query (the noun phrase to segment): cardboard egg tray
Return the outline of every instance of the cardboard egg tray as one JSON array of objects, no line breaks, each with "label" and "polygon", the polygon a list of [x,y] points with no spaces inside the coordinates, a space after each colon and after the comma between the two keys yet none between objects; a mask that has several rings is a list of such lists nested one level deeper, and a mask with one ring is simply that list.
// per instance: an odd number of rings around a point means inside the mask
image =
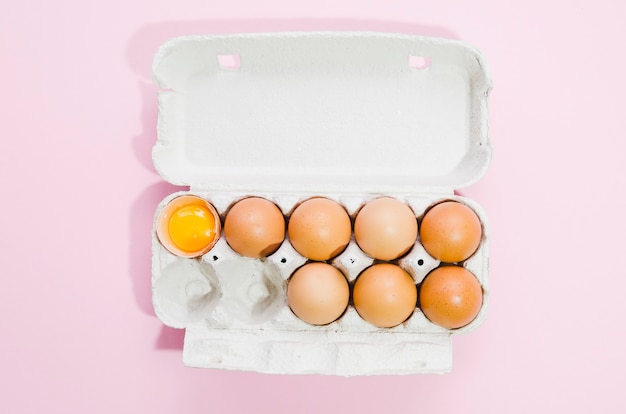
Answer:
[{"label": "cardboard egg tray", "polygon": [[[482,222],[483,234],[479,250],[461,264],[476,276],[483,287],[483,305],[477,318],[461,329],[449,330],[433,324],[416,308],[412,316],[394,328],[377,328],[361,318],[351,304],[339,320],[323,326],[310,325],[297,318],[287,306],[286,293],[289,276],[308,260],[293,249],[287,237],[275,254],[256,260],[237,255],[222,237],[210,251],[198,258],[181,258],[164,249],[153,230],[152,286],[155,313],[167,326],[186,329],[183,359],[186,366],[246,370],[268,373],[354,375],[433,373],[448,372],[452,367],[451,335],[472,330],[483,321],[488,303],[488,222],[483,210],[475,201],[455,195],[454,190],[471,184],[483,175],[492,156],[487,134],[487,98],[491,83],[484,60],[478,51],[462,42],[388,33],[309,32],[182,37],[165,43],[154,58],[153,75],[159,91],[158,139],[153,151],[154,165],[167,181],[190,188],[165,198],[158,207],[155,218],[169,201],[182,194],[193,194],[208,200],[223,218],[229,207],[242,197],[259,196],[276,203],[286,217],[302,201],[319,195],[341,203],[354,221],[357,211],[368,201],[381,196],[395,197],[409,205],[419,220],[429,206],[443,200],[455,200],[471,206]],[[418,285],[440,263],[425,252],[418,239],[409,253],[393,261],[407,271]],[[351,284],[364,269],[377,261],[363,253],[352,237],[347,249],[329,262],[342,271]]]}]

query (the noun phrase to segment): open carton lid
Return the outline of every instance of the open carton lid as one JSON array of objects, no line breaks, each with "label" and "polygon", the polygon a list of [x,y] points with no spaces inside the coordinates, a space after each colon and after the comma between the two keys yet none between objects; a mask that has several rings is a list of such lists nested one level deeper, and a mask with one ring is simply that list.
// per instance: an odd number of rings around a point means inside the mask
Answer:
[{"label": "open carton lid", "polygon": [[153,65],[154,82],[159,88],[158,140],[153,150],[153,161],[158,172],[170,183],[190,186],[192,190],[405,193],[451,191],[470,185],[482,177],[492,157],[487,132],[487,97],[491,84],[485,61],[477,49],[457,41],[387,33],[351,32],[287,33],[188,36],[174,39],[164,44],[157,53]]}]

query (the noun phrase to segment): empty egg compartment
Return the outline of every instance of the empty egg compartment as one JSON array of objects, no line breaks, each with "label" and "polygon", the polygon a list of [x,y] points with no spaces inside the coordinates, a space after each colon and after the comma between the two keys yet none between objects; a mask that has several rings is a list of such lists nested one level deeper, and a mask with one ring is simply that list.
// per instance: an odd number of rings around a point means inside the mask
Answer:
[{"label": "empty egg compartment", "polygon": [[[253,194],[193,193],[193,195],[206,200],[218,210],[222,223],[231,207],[241,200],[250,197],[260,197],[278,205],[289,224],[290,214],[303,202],[319,196],[334,201],[345,209],[353,223],[360,209],[369,202],[380,197],[392,197],[410,207],[417,222],[428,208],[443,201],[455,201],[470,205],[479,217],[483,227],[480,246],[469,259],[457,264],[471,271],[481,281],[484,297],[480,313],[471,323],[459,329],[445,329],[429,321],[418,307],[404,322],[390,328],[380,328],[362,318],[355,308],[352,299],[342,315],[333,322],[322,325],[309,324],[297,317],[287,303],[288,282],[296,270],[308,263],[317,263],[295,251],[288,236],[276,251],[265,258],[242,257],[231,248],[223,234],[209,251],[196,258],[182,257],[167,250],[155,232],[153,239],[154,247],[153,290],[155,311],[161,320],[169,326],[187,329],[186,343],[199,342],[185,350],[185,363],[193,366],[278,372],[288,363],[290,373],[320,373],[342,375],[360,375],[392,372],[401,373],[446,371],[450,362],[449,339],[450,334],[471,330],[484,319],[487,303],[487,285],[483,278],[487,249],[486,219],[479,206],[461,197],[415,196],[410,197],[379,195],[362,196],[334,194],[317,195],[297,194]],[[417,238],[411,249],[399,258],[389,261],[375,259],[362,252],[352,233],[349,243],[340,254],[324,262],[335,267],[344,275],[352,288],[360,274],[374,264],[383,263],[396,264],[408,273],[418,286],[430,272],[442,263],[428,254]],[[267,354],[263,358],[269,365],[262,367],[248,355],[243,357],[234,345],[233,338],[248,343],[250,347],[263,349]],[[406,355],[398,358],[418,365],[392,365],[383,355],[403,347]],[[156,220],[171,202],[190,195],[188,191],[168,196],[157,209]],[[361,368],[357,360],[350,362],[353,355],[349,349],[359,349],[360,355],[371,359],[366,368]],[[320,365],[318,359],[329,349],[335,349],[330,360]],[[284,349],[286,343],[291,344],[289,354]]]}]

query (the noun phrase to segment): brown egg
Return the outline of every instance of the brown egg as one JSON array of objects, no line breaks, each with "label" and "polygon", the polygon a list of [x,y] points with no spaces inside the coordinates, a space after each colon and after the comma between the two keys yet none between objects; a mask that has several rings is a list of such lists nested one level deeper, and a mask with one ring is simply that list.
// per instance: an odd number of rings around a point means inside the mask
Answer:
[{"label": "brown egg", "polygon": [[389,264],[377,264],[368,268],[359,275],[354,285],[353,298],[355,308],[362,318],[375,326],[383,328],[392,327],[401,323],[411,316],[416,307],[417,297],[417,289],[410,275],[397,265]]},{"label": "brown egg", "polygon": [[444,262],[453,263],[462,261],[468,258],[478,249],[482,236],[482,230],[480,220],[474,211],[463,203],[452,201],[448,201],[436,205],[427,211],[420,225],[420,239],[423,246],[428,253],[435,258]]},{"label": "brown egg", "polygon": [[468,270],[460,266],[441,266],[429,273],[422,283],[420,290],[420,307],[425,316],[432,322],[448,329],[454,329],[462,327],[473,321],[478,314],[482,305],[483,294],[481,286],[476,277]]},{"label": "brown egg", "polygon": [[305,201],[297,206],[289,218],[288,227],[288,236],[293,247],[302,255],[310,259],[320,261],[328,260],[336,256],[344,250],[350,240],[352,228],[350,218],[345,209],[338,203],[330,199],[317,197]]},{"label": "brown egg", "polygon": [[224,224],[224,235],[227,242],[232,249],[243,256],[254,258],[265,257],[275,252],[283,242],[285,235],[285,219],[279,208],[273,203],[268,200],[257,197],[251,197],[240,200],[231,207],[226,216]]},{"label": "brown egg", "polygon": [[369,202],[363,206],[357,215],[354,227],[355,239],[360,248],[367,254],[374,258],[382,260],[393,260],[403,255],[411,249],[417,239],[417,220],[415,215],[408,205],[396,199],[388,197],[382,197]]},{"label": "brown egg", "polygon": [[327,263],[314,262],[305,265],[296,270],[289,280],[287,290],[288,305],[296,316],[307,323],[315,325],[323,325],[331,323],[341,316],[347,307],[349,299],[349,287],[347,279],[338,269]]}]

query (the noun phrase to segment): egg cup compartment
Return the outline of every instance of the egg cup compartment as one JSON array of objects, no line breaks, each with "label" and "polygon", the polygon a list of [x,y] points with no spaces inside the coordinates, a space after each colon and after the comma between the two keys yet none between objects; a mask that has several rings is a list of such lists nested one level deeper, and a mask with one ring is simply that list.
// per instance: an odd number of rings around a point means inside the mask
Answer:
[{"label": "egg cup compartment", "polygon": [[[451,331],[431,323],[417,307],[406,321],[392,328],[377,328],[360,317],[351,303],[338,320],[323,326],[311,325],[297,318],[287,304],[286,295],[290,275],[309,260],[296,251],[287,236],[277,251],[265,258],[253,259],[237,255],[222,236],[210,250],[197,258],[179,257],[164,248],[153,230],[153,303],[157,316],[168,326],[186,329],[183,360],[189,366],[290,374],[314,373],[340,375],[406,374],[450,371],[452,362],[450,335],[471,330],[483,321],[488,303],[488,228],[484,211],[471,200],[454,195],[454,190],[474,183],[485,173],[492,154],[487,135],[487,98],[491,84],[484,59],[476,49],[462,42],[390,33],[315,32],[192,36],[173,39],[158,49],[153,66],[153,79],[159,90],[158,140],[153,149],[153,163],[164,180],[190,189],[166,197],[158,207],[155,218],[169,201],[180,195],[195,195],[209,201],[217,210],[223,225],[226,212],[236,201],[249,196],[262,197],[276,204],[286,218],[298,204],[312,197],[325,197],[340,203],[349,213],[353,230],[349,244],[338,256],[327,261],[341,271],[352,286],[361,271],[378,262],[363,252],[354,239],[354,220],[361,206],[380,196],[393,197],[409,205],[419,221],[428,207],[445,199],[466,203],[478,214],[484,230],[477,252],[459,264],[475,274],[483,289],[483,303],[479,315],[468,325]],[[440,262],[428,254],[417,238],[415,245],[403,256],[390,261],[406,270],[418,285]]]},{"label": "egg cup compartment", "polygon": [[214,271],[211,267],[197,260],[178,257],[160,270],[160,277],[153,281],[153,295],[160,299],[154,302],[155,312],[166,325],[182,329],[191,323],[203,320],[210,316],[221,297],[221,287]]}]

